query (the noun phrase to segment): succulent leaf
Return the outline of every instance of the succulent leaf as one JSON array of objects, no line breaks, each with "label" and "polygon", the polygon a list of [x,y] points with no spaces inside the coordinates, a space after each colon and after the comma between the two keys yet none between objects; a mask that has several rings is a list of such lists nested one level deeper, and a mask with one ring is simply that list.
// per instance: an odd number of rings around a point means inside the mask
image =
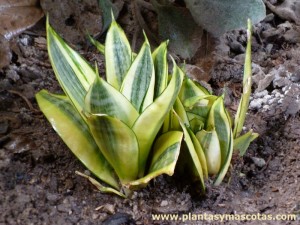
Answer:
[{"label": "succulent leaf", "polygon": [[121,87],[121,93],[131,102],[138,112],[143,112],[143,110],[153,102],[154,93],[155,75],[154,65],[152,59],[150,46],[147,40],[146,40],[137,56],[133,62],[128,72],[125,77]]},{"label": "succulent leaf", "polygon": [[88,124],[90,128],[92,134],[97,144],[105,157],[115,170],[122,183],[123,184],[136,179],[138,174],[139,147],[135,133],[128,126],[118,119],[111,117],[107,115],[92,115],[88,117]]},{"label": "succulent leaf", "polygon": [[216,185],[220,184],[224,177],[229,167],[232,156],[233,150],[233,136],[232,132],[230,119],[226,110],[224,106],[223,98],[222,96],[217,98],[217,99],[213,104],[210,110],[207,121],[205,130],[210,131],[211,131],[215,130],[218,136],[221,152],[221,168],[219,173],[214,183]]},{"label": "succulent leaf", "polygon": [[240,152],[240,156],[243,156],[248,148],[251,142],[256,139],[259,135],[251,130],[250,131],[242,135],[237,138],[234,139],[234,145],[233,149],[236,150],[238,150]]},{"label": "succulent leaf", "polygon": [[76,174],[89,180],[100,192],[104,193],[108,193],[115,194],[121,197],[126,198],[126,196],[122,193],[121,192],[116,190],[116,189],[104,186],[99,182],[90,176],[89,176],[78,171],[75,171]]},{"label": "succulent leaf", "polygon": [[130,127],[131,127],[136,120],[138,118],[139,114],[130,102],[117,90],[101,78],[97,77],[89,90],[85,100],[87,112],[93,114],[106,114],[112,117],[116,117],[122,121]]},{"label": "succulent leaf", "polygon": [[210,131],[216,130],[220,143],[222,157],[221,162],[222,160],[222,164],[224,164],[226,156],[227,156],[229,149],[230,142],[229,136],[230,138],[231,129],[226,112],[225,111],[226,109],[224,108],[223,97],[221,96],[215,101],[210,110],[206,125],[205,130]]},{"label": "succulent leaf", "polygon": [[164,91],[152,104],[147,107],[137,120],[133,126],[133,129],[137,137],[140,149],[139,156],[139,176],[143,176],[147,159],[153,142],[165,119],[167,115],[171,109],[175,101],[181,87],[182,81],[184,75],[180,68],[173,62],[174,64],[172,77],[167,87]]},{"label": "succulent leaf", "polygon": [[177,131],[170,131],[160,136],[156,141],[153,148],[153,156],[151,161],[150,168],[146,176],[142,177],[142,178],[135,181],[129,183],[130,187],[133,188],[144,186],[146,186],[149,181],[154,178],[162,174],[166,174],[172,176],[174,172],[177,160],[180,152],[181,142],[184,133]]},{"label": "succulent leaf", "polygon": [[97,49],[100,53],[105,54],[105,46],[99,42],[90,35],[88,35],[89,40]]},{"label": "succulent leaf", "polygon": [[61,138],[75,155],[93,174],[103,181],[115,188],[119,189],[119,185],[112,168],[102,154],[92,136],[87,125],[70,101],[66,96],[55,95],[51,94],[44,90],[35,95],[40,108]]},{"label": "succulent leaf", "polygon": [[51,64],[55,73],[56,77],[64,91],[74,105],[77,110],[81,113],[83,109],[85,96],[90,86],[96,77],[96,74],[93,68],[87,63],[85,59],[67,45],[63,40],[53,29],[50,25],[47,18],[47,43],[49,56]]},{"label": "succulent leaf", "polygon": [[119,90],[123,82],[123,80],[127,72],[131,65],[132,61],[132,53],[130,45],[128,40],[123,30],[118,25],[115,20],[113,20],[109,29],[107,33],[105,44],[105,54],[106,70],[106,74],[107,82],[112,85],[115,89]]},{"label": "succulent leaf", "polygon": [[166,42],[161,43],[159,47],[158,46],[152,54],[155,70],[155,82],[154,99],[156,98],[163,92],[167,85],[168,79],[168,70],[167,53],[167,49],[168,41],[164,41]]},{"label": "succulent leaf", "polygon": [[199,176],[201,184],[203,190],[205,190],[204,175],[201,163],[198,157],[197,151],[196,150],[192,139],[189,131],[188,131],[189,129],[184,123],[181,119],[176,113],[174,110],[173,112],[176,116],[180,124],[184,134],[184,140],[188,148],[188,150],[193,161],[194,165],[196,169],[197,175]]},{"label": "succulent leaf", "polygon": [[252,28],[252,25],[250,20],[248,20],[248,24],[247,37],[248,40],[246,50],[244,69],[243,84],[243,92],[238,109],[236,115],[234,123],[234,130],[233,132],[234,138],[237,138],[240,134],[242,130],[246,116],[247,111],[249,106],[251,92],[252,78],[252,74],[251,53]]},{"label": "succulent leaf", "polygon": [[206,96],[211,94],[204,88],[197,84],[187,77],[186,76],[183,82],[182,87],[180,92],[179,97],[183,104],[187,99],[188,99],[192,97],[198,96]]},{"label": "succulent leaf", "polygon": [[217,134],[215,130],[208,132],[204,130],[200,130],[202,131],[197,132],[196,136],[202,147],[204,151],[207,164],[208,174],[213,175],[217,174],[220,170],[221,166],[221,151],[219,141]]}]

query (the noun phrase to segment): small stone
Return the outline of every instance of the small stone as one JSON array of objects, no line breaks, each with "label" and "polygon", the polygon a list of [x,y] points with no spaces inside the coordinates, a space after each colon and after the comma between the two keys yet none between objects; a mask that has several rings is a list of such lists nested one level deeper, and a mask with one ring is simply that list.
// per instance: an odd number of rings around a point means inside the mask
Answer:
[{"label": "small stone", "polygon": [[161,207],[165,207],[168,206],[168,201],[167,200],[163,200],[160,205]]},{"label": "small stone", "polygon": [[115,212],[115,205],[110,204],[107,204],[100,206],[95,209],[95,210],[99,211],[97,210],[101,210],[101,212],[105,212],[110,214],[114,214]]},{"label": "small stone", "polygon": [[256,166],[261,168],[265,166],[266,164],[265,160],[262,158],[255,157],[251,157],[251,158],[253,162]]},{"label": "small stone", "polygon": [[283,36],[283,37],[285,40],[286,41],[290,43],[295,44],[300,42],[300,30],[298,29],[290,29],[292,30],[288,30]]},{"label": "small stone", "polygon": [[8,71],[6,75],[6,78],[11,80],[15,82],[19,80],[20,78],[20,77],[17,72],[16,72],[14,68],[12,68],[9,70]]},{"label": "small stone", "polygon": [[69,209],[70,210],[68,206],[68,204],[61,204],[57,206],[57,210],[60,212],[62,212],[69,213]]},{"label": "small stone", "polygon": [[95,220],[99,218],[99,214],[97,213],[93,213],[92,215],[92,219]]},{"label": "small stone", "polygon": [[185,66],[185,70],[188,77],[194,80],[199,81],[203,80],[205,81],[209,81],[211,77],[207,75],[203,69],[199,67],[194,65],[186,64]]},{"label": "small stone", "polygon": [[263,99],[256,99],[252,101],[251,100],[249,107],[249,108],[253,110],[257,110],[261,108],[263,103]]},{"label": "small stone", "polygon": [[27,35],[23,36],[25,37],[18,39],[20,40],[20,44],[21,42],[24,46],[28,46],[30,41],[29,39],[31,38]]}]

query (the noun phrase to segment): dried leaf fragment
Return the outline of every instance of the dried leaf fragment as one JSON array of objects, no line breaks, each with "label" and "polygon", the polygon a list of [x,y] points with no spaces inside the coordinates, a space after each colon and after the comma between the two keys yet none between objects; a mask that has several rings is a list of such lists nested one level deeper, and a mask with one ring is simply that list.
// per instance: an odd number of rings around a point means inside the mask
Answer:
[{"label": "dried leaf fragment", "polygon": [[35,0],[0,0],[0,19],[1,23],[0,28],[0,34],[4,36],[6,39],[10,39],[14,36],[17,35],[35,24],[43,15],[42,11],[37,5],[39,1]]}]

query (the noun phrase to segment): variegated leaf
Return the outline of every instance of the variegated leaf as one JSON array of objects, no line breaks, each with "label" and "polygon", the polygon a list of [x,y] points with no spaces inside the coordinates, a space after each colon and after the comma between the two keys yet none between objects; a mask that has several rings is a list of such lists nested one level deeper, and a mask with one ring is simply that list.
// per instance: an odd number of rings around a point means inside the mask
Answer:
[{"label": "variegated leaf", "polygon": [[259,135],[260,134],[254,133],[251,129],[250,131],[242,135],[235,139],[234,140],[234,145],[233,149],[236,150],[238,150],[240,152],[240,156],[243,156],[248,148],[251,142],[256,139]]},{"label": "variegated leaf", "polygon": [[167,86],[168,78],[168,72],[167,53],[167,49],[168,41],[164,42],[152,53],[152,56],[154,64],[155,72],[155,82],[154,99],[158,97],[164,90]]},{"label": "variegated leaf", "polygon": [[176,99],[180,89],[182,81],[184,75],[180,68],[176,64],[173,60],[174,65],[172,78],[164,92],[148,107],[144,111],[137,120],[133,126],[133,129],[137,137],[140,148],[139,157],[139,175],[140,177],[144,175],[144,170],[151,146],[168,113],[171,109]]},{"label": "variegated leaf", "polygon": [[208,132],[204,130],[200,130],[202,131],[197,132],[196,136],[201,145],[203,150],[204,150],[205,155],[207,164],[208,174],[213,175],[218,174],[220,170],[221,166],[221,151],[219,141],[217,134],[215,130]]},{"label": "variegated leaf", "polygon": [[78,171],[75,171],[76,174],[89,180],[100,192],[104,193],[108,193],[115,194],[121,197],[126,198],[126,196],[122,193],[119,191],[118,191],[115,189],[108,187],[104,186],[96,180],[92,178],[92,177],[82,173]]},{"label": "variegated leaf", "polygon": [[206,125],[206,129],[204,130],[210,131],[215,130],[218,136],[221,152],[221,169],[214,182],[215,186],[221,183],[229,167],[231,161],[233,150],[233,136],[232,132],[230,119],[226,110],[224,106],[223,99],[222,95],[214,102],[210,110]]},{"label": "variegated leaf", "polygon": [[[196,147],[200,147],[194,145],[193,140],[190,134],[192,134],[192,132],[189,132],[188,129],[184,123],[181,119],[176,113],[177,112],[173,111],[177,118],[180,124],[184,134],[184,140],[186,144],[191,157],[193,161],[193,163],[197,173],[197,176],[199,176],[201,184],[203,190],[205,190],[204,176],[204,172],[202,168],[203,164],[202,166],[201,163],[197,153]],[[205,157],[204,158],[205,160]]]},{"label": "variegated leaf", "polygon": [[203,95],[201,96],[196,96],[185,99],[185,101],[183,103],[184,106],[188,108],[191,108],[195,106],[201,106],[203,107],[212,105],[212,101],[213,103],[217,98],[217,96],[213,95]]},{"label": "variegated leaf", "polygon": [[56,32],[52,28],[49,23],[49,21],[47,18],[47,43],[49,56],[53,69],[58,80],[65,93],[70,99],[74,106],[81,114],[84,106],[84,99],[90,86],[95,79],[96,78],[96,74],[92,67],[76,52],[68,46]]},{"label": "variegated leaf", "polygon": [[35,95],[40,108],[47,118],[55,130],[73,153],[88,169],[100,179],[115,188],[119,190],[119,185],[112,168],[106,160],[99,149],[92,136],[87,125],[73,106],[72,104],[66,96],[61,96],[50,94],[44,90]]},{"label": "variegated leaf", "polygon": [[89,40],[97,49],[100,53],[105,54],[105,46],[99,42],[90,35],[88,35]]},{"label": "variegated leaf", "polygon": [[247,40],[248,38],[247,45],[245,59],[244,69],[243,86],[243,92],[237,112],[235,117],[234,126],[234,130],[233,132],[234,138],[237,138],[240,134],[242,130],[246,116],[247,110],[248,110],[251,92],[252,79],[252,75],[251,54],[251,50],[252,30],[252,25],[250,20],[248,20],[248,21]]},{"label": "variegated leaf", "polygon": [[117,24],[114,19],[111,24],[106,37],[105,46],[105,54],[106,70],[106,74],[107,82],[115,88],[119,90],[123,82],[123,80],[127,72],[131,65],[132,61],[132,53],[130,45],[128,40],[124,32],[121,27]]},{"label": "variegated leaf", "polygon": [[138,176],[139,147],[135,133],[124,123],[118,119],[111,117],[107,115],[92,115],[88,117],[88,124],[90,128],[92,134],[97,144],[105,157],[115,170],[122,183],[125,184],[131,181],[136,180]]},{"label": "variegated leaf", "polygon": [[177,116],[178,115],[180,117],[185,125],[190,126],[189,120],[186,112],[183,105],[182,104],[178,96],[174,104],[173,109],[176,113],[177,114],[176,116],[175,114],[171,112],[171,123],[169,129],[170,130],[180,130],[181,128],[180,124],[177,118]]},{"label": "variegated leaf", "polygon": [[220,170],[215,180],[214,181],[214,185],[219,185],[223,180],[227,172],[231,162],[233,151],[233,135],[231,130],[230,129],[229,140],[228,152],[227,154],[223,164],[222,165]]},{"label": "variegated leaf", "polygon": [[132,189],[143,186],[146,186],[149,181],[154,178],[162,174],[166,174],[172,176],[174,172],[177,160],[180,152],[181,142],[184,133],[177,131],[171,131],[162,135],[158,138],[154,144],[153,151],[153,155],[148,174],[140,179],[129,183],[129,187]]},{"label": "variegated leaf", "polygon": [[91,87],[87,95],[85,100],[86,104],[86,109],[88,113],[95,114],[106,114],[112,117],[116,117],[122,121],[130,127],[131,127],[136,120],[138,118],[139,114],[136,110],[126,98],[117,90],[101,78],[97,77]]},{"label": "variegated leaf", "polygon": [[205,88],[200,85],[197,84],[189,78],[187,77],[186,76],[183,82],[182,87],[180,92],[179,97],[183,104],[187,99],[188,99],[192,97],[199,96],[203,96],[210,95],[210,94]]},{"label": "variegated leaf", "polygon": [[222,157],[221,158],[222,166],[224,163],[227,155],[229,151],[230,139],[231,128],[228,119],[227,115],[225,111],[223,100],[222,96],[215,101],[210,110],[208,118],[206,123],[206,127],[205,130],[210,131],[216,130],[220,144]]},{"label": "variegated leaf", "polygon": [[131,102],[138,112],[143,112],[146,107],[150,105],[153,101],[154,93],[155,77],[155,73],[154,66],[151,54],[151,51],[149,43],[146,39],[140,51],[135,59],[132,64],[128,72],[125,77],[121,87],[121,91],[124,96]]},{"label": "variegated leaf", "polygon": [[204,177],[204,178],[208,178],[208,172],[207,159],[206,159],[204,151],[199,141],[193,132],[190,128],[186,126],[186,128],[189,134],[194,146],[196,152],[201,165]]},{"label": "variegated leaf", "polygon": [[118,18],[118,16],[124,4],[124,1],[115,1],[114,3],[110,0],[98,0],[98,3],[101,9],[102,13],[103,28],[101,33],[105,32],[111,23],[113,19],[112,18],[112,13],[114,16],[114,18]]}]

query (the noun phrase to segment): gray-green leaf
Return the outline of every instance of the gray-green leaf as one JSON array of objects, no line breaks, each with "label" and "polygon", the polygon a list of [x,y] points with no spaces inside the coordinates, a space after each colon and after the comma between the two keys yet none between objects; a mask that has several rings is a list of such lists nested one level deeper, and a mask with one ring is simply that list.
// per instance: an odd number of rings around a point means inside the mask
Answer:
[{"label": "gray-green leaf", "polygon": [[202,28],[197,25],[192,17],[190,13],[186,8],[182,7],[167,6],[161,5],[156,3],[156,1],[152,1],[158,15],[159,30],[159,34],[163,40],[170,40],[170,44],[169,46],[172,51],[177,54],[183,58],[192,58],[201,44]]},{"label": "gray-green leaf", "polygon": [[230,30],[245,27],[247,23],[247,19],[250,18],[254,24],[262,20],[266,15],[266,11],[265,6],[262,0],[198,0],[185,0],[187,7],[190,11],[195,21],[202,27],[214,35],[218,36]]}]

